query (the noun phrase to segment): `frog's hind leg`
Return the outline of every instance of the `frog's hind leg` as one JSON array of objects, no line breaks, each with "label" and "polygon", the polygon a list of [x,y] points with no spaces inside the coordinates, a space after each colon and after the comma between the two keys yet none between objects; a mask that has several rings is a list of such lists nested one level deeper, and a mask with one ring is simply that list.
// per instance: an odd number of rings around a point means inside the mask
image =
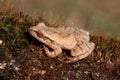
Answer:
[{"label": "frog's hind leg", "polygon": [[94,50],[95,44],[92,42],[88,42],[86,43],[82,43],[81,45],[77,44],[71,51],[71,56],[73,56],[73,57],[85,54],[87,51],[92,52],[93,48]]},{"label": "frog's hind leg", "polygon": [[95,45],[95,44],[91,42],[91,43],[88,44],[92,47],[90,48],[89,49],[89,50],[84,53],[77,56],[74,56],[70,57],[65,61],[61,59],[57,59],[60,61],[66,63],[72,63],[80,60],[87,57],[87,56],[91,54],[94,49]]}]

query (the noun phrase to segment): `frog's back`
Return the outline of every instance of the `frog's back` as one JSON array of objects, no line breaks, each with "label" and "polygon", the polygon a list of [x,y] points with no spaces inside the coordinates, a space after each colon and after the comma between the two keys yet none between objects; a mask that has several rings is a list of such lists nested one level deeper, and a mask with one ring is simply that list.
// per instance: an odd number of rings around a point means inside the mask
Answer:
[{"label": "frog's back", "polygon": [[71,35],[67,35],[63,33],[61,33],[57,30],[53,28],[46,27],[44,30],[44,35],[54,41],[58,44],[63,48],[70,49],[72,49],[76,44],[77,43],[75,38],[73,38],[75,37]]},{"label": "frog's back", "polygon": [[50,37],[50,39],[56,42],[63,48],[68,49],[72,49],[76,44],[77,43],[74,37],[75,36],[70,36],[62,37],[61,35],[57,34],[51,34]]}]

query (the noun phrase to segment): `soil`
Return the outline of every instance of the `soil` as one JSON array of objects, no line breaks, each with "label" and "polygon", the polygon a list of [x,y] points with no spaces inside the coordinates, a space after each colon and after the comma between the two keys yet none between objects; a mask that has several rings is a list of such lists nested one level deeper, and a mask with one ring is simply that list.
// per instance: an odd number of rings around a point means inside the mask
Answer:
[{"label": "soil", "polygon": [[[0,80],[119,80],[120,78],[120,40],[115,38],[112,38],[109,36],[91,35],[91,41],[95,43],[96,45],[95,49],[92,53],[91,55],[86,58],[73,63],[66,64],[59,61],[57,58],[66,57],[68,57],[67,53],[70,53],[66,51],[63,51],[63,54],[62,54],[56,58],[51,59],[45,55],[43,48],[43,44],[39,42],[32,37],[30,35],[27,31],[27,29],[31,26],[36,24],[43,19],[35,20],[28,16],[25,16],[21,13],[15,13],[1,12],[0,15],[0,39],[4,41],[2,45],[0,45],[0,62],[6,62],[7,64],[8,65],[4,68],[6,69],[0,69]],[[7,27],[7,29],[5,28],[3,27]],[[18,32],[19,30],[19,34],[17,34]]]}]

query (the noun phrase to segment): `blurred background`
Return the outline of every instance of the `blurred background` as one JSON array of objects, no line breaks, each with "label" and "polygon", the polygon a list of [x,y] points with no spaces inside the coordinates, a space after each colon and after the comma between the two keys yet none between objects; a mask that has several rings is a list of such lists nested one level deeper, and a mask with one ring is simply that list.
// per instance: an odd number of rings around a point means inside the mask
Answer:
[{"label": "blurred background", "polygon": [[93,34],[99,34],[103,35],[108,34],[112,36],[113,37],[120,37],[120,8],[119,10],[120,4],[120,0],[0,0],[0,11],[12,10],[18,12],[22,12],[25,14],[27,14],[34,17],[41,17],[47,21],[48,22],[55,25],[60,25],[80,27],[85,29],[89,31]]}]

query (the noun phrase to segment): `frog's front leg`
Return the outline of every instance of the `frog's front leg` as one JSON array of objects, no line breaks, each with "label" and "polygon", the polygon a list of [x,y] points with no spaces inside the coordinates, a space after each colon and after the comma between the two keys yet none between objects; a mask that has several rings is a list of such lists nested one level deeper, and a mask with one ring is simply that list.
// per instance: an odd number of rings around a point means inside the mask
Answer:
[{"label": "frog's front leg", "polygon": [[[57,45],[58,44],[53,41],[48,39],[49,40],[44,40],[47,42],[43,42],[46,44],[42,47],[44,47],[45,52],[48,57],[53,58],[57,56],[62,53],[62,49]],[[49,48],[48,48],[49,46],[52,50],[53,48],[53,51],[50,51]],[[45,47],[45,45],[46,45],[46,46]],[[48,46],[48,47],[47,47],[47,46]]]},{"label": "frog's front leg", "polygon": [[[70,63],[75,62],[84,58],[91,54],[95,47],[95,44],[91,42],[89,43],[84,43],[84,44],[79,46],[77,45],[75,46],[71,52],[72,57],[69,57],[66,61],[60,60],[61,61],[66,63]],[[76,55],[75,56],[75,54],[76,54]]]},{"label": "frog's front leg", "polygon": [[44,47],[45,52],[48,57],[52,58],[56,57],[60,54],[62,53],[62,49],[59,47],[53,44],[50,44],[53,46],[48,46],[54,50],[52,51],[50,51],[47,46],[44,45],[43,47]]}]

